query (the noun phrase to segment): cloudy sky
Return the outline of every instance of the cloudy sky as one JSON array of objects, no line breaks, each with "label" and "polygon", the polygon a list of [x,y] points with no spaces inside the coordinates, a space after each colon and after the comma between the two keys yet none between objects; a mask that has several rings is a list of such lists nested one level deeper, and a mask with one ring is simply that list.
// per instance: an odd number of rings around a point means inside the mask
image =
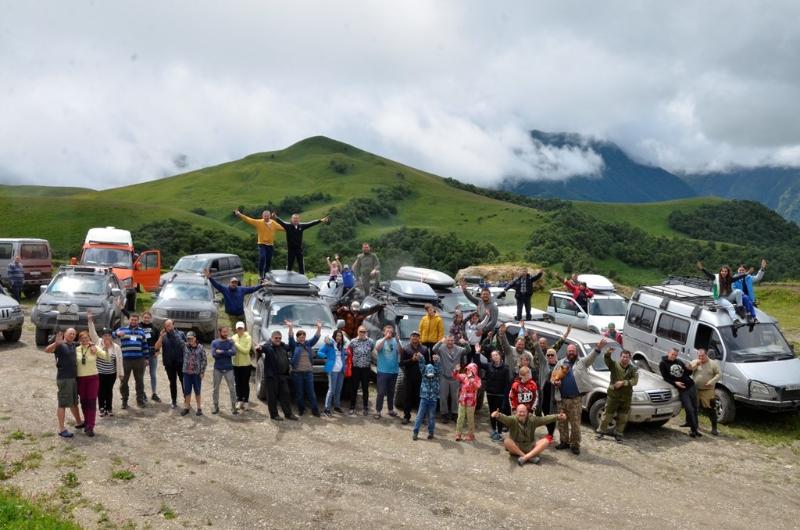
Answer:
[{"label": "cloudy sky", "polygon": [[762,2],[596,2],[340,1],[265,2],[261,1],[0,1],[0,183],[41,183],[102,188],[155,178],[284,147],[311,135],[326,135],[426,170],[489,186],[506,176],[553,179],[594,170],[600,163],[592,151],[545,149],[532,145],[525,133],[530,129],[577,132],[617,142],[635,158],[676,171],[699,171],[751,165],[800,165],[800,3],[794,0]]}]

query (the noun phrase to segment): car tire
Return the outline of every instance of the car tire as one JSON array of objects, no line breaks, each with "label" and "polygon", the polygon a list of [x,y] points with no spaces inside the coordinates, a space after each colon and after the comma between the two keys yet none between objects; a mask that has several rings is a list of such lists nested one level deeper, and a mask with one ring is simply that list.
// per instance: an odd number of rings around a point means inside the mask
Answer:
[{"label": "car tire", "polygon": [[733,423],[736,413],[736,404],[731,394],[726,389],[717,387],[715,390],[715,394],[717,405],[717,411],[718,421],[723,424]]},{"label": "car tire", "polygon": [[35,342],[36,346],[47,346],[49,341],[50,330],[48,329],[36,327],[35,332]]},{"label": "car tire", "polygon": [[22,332],[22,327],[15,330],[8,330],[3,332],[4,339],[8,342],[16,342],[20,339]]},{"label": "car tire", "polygon": [[267,397],[266,392],[266,384],[264,372],[264,367],[263,356],[259,358],[256,364],[255,376],[256,382],[256,390],[257,398],[262,401],[266,401]]},{"label": "car tire", "polygon": [[633,362],[637,369],[644,371],[651,372],[652,374],[652,371],[647,360],[642,357],[636,357]]},{"label": "car tire", "polygon": [[[595,431],[599,428],[601,420],[606,404],[606,397],[602,397],[594,401],[589,409],[589,421]],[[613,418],[609,424],[609,429],[613,428],[615,424],[615,420]]]},{"label": "car tire", "polygon": [[395,407],[401,410],[405,407],[406,389],[406,385],[403,370],[399,370],[395,391]]}]

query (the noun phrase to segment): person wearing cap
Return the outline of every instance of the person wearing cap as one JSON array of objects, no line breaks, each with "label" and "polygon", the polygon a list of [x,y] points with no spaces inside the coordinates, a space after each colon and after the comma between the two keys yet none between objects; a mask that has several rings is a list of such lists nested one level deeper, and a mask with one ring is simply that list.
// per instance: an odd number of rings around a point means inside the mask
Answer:
[{"label": "person wearing cap", "polygon": [[287,250],[287,271],[292,270],[295,260],[298,265],[298,273],[305,274],[304,262],[303,233],[304,231],[321,223],[329,223],[329,217],[327,217],[304,223],[300,223],[301,217],[296,213],[291,215],[291,222],[287,223],[275,214],[274,219],[284,230],[286,234]]},{"label": "person wearing cap", "polygon": [[343,305],[337,308],[336,313],[336,318],[344,320],[345,324],[342,329],[348,337],[356,337],[358,329],[367,317],[372,314],[376,313],[386,306],[383,304],[378,304],[371,308],[367,309],[362,309],[359,301],[353,301],[349,306]]},{"label": "person wearing cap", "polygon": [[271,263],[274,253],[274,240],[276,231],[285,231],[284,227],[273,219],[270,210],[264,210],[260,219],[255,219],[247,216],[237,209],[234,213],[238,218],[255,228],[257,235],[257,245],[259,253],[258,268],[259,274],[259,278],[263,280],[267,272],[271,272]]},{"label": "person wearing cap", "polygon": [[370,295],[373,287],[378,284],[380,273],[380,261],[376,254],[372,253],[369,243],[364,242],[362,245],[362,253],[358,255],[352,266],[352,269],[363,292],[364,296]]},{"label": "person wearing cap", "polygon": [[405,392],[404,399],[403,418],[402,422],[404,425],[410,423],[411,413],[411,409],[418,409],[420,400],[420,390],[421,378],[420,363],[423,367],[430,363],[430,357],[429,350],[421,343],[419,330],[415,330],[411,333],[408,345],[401,347],[400,358],[399,364],[403,371]]},{"label": "person wearing cap", "polygon": [[186,336],[180,331],[174,328],[174,324],[171,319],[167,319],[164,324],[156,344],[162,353],[162,363],[166,371],[170,387],[171,404],[171,408],[177,408],[177,385],[179,381],[183,392],[183,372],[182,374],[184,354],[186,347]]},{"label": "person wearing cap", "polygon": [[181,413],[182,417],[188,415],[190,411],[191,392],[194,391],[197,410],[196,415],[201,417],[202,413],[201,384],[207,364],[207,360],[206,353],[203,347],[197,340],[195,332],[189,331],[186,335],[186,341],[182,369],[183,377],[184,409]]},{"label": "person wearing cap", "polygon": [[283,421],[283,418],[278,415],[278,404],[280,404],[286,419],[295,421],[299,418],[292,413],[289,388],[290,370],[289,360],[290,352],[289,346],[282,341],[282,333],[275,329],[271,334],[270,341],[264,342],[257,346],[256,352],[263,356],[263,377],[262,384],[266,389],[267,402],[270,418],[274,421]]},{"label": "person wearing cap", "polygon": [[236,352],[235,344],[229,337],[230,330],[227,326],[223,326],[218,329],[219,337],[211,342],[211,352],[214,359],[213,382],[213,389],[212,393],[213,401],[213,407],[212,414],[219,414],[219,391],[223,378],[225,381],[229,391],[231,406],[231,413],[234,415],[238,414],[236,403],[235,381],[234,377],[232,359]]},{"label": "person wearing cap", "polygon": [[228,287],[225,287],[218,282],[210,275],[210,272],[207,268],[203,273],[215,289],[223,295],[225,312],[228,316],[231,327],[235,326],[236,322],[244,320],[244,300],[245,296],[261,289],[261,284],[250,287],[241,287],[238,278],[234,277],[230,280]]},{"label": "person wearing cap", "polygon": [[610,322],[607,326],[607,330],[602,335],[616,341],[620,346],[623,346],[623,338],[621,333],[617,331],[613,322]]},{"label": "person wearing cap", "polygon": [[97,335],[92,312],[88,310],[87,315],[89,336],[92,342],[101,350],[108,354],[107,358],[97,356],[96,365],[99,377],[98,406],[101,417],[113,416],[113,388],[118,377],[122,379],[123,374],[122,361],[122,353],[119,345],[113,341],[112,330],[105,328],[101,331],[101,336]]},{"label": "person wearing cap", "polygon": [[233,367],[235,383],[236,399],[236,408],[244,411],[248,410],[250,390],[251,360],[250,354],[252,343],[252,338],[246,330],[244,322],[238,321],[235,326],[235,333],[232,338],[235,346],[235,354],[233,358]]}]

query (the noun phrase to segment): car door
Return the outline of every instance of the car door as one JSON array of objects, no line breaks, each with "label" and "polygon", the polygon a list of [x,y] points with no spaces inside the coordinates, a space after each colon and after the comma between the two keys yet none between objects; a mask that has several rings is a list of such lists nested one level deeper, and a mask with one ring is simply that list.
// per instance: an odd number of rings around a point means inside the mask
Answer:
[{"label": "car door", "polygon": [[134,265],[134,271],[133,273],[134,283],[139,285],[146,291],[153,291],[158,290],[160,281],[161,269],[161,258],[160,251],[156,250],[148,250],[140,254]]},{"label": "car door", "polygon": [[554,310],[553,315],[556,323],[564,325],[571,325],[576,328],[582,329],[586,329],[586,315],[570,295],[554,293],[552,296]]}]

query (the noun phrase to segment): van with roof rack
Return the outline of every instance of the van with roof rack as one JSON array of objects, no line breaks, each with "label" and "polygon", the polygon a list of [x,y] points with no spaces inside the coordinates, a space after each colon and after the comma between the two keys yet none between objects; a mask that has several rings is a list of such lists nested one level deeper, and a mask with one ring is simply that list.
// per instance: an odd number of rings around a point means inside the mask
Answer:
[{"label": "van with roof rack", "polygon": [[714,302],[709,281],[695,278],[671,277],[661,285],[640,287],[633,295],[628,304],[624,336],[626,348],[632,352],[634,361],[639,368],[657,372],[661,358],[674,347],[679,353],[679,357],[686,362],[695,359],[697,349],[707,349],[709,357],[719,363],[722,376],[716,387],[716,392],[719,422],[728,423],[734,420],[737,406],[741,405],[771,412],[800,410],[800,361],[783,335],[776,320],[761,310],[756,310],[757,322],[747,325],[736,326],[725,311],[720,311]]}]

